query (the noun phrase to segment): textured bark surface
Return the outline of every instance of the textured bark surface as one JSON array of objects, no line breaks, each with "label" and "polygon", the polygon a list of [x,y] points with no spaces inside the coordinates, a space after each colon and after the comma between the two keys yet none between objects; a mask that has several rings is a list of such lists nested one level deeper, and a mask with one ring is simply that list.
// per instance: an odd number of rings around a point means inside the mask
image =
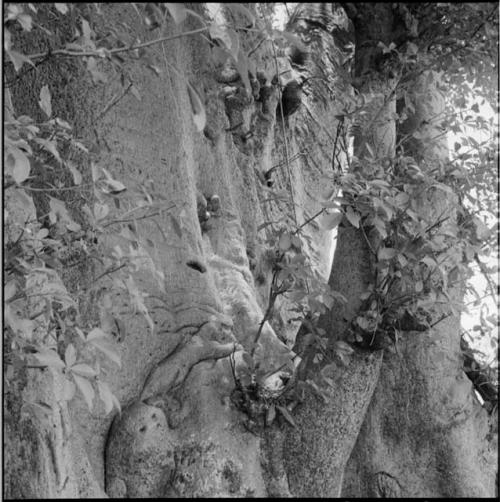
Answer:
[{"label": "textured bark surface", "polygon": [[[398,354],[386,354],[376,389],[347,468],[342,495],[349,497],[495,497],[495,474],[497,467],[497,455],[496,442],[487,413],[474,396],[472,384],[463,371],[460,346],[460,317],[453,314],[425,333],[409,332],[403,334]],[[422,140],[413,140],[409,147],[410,153],[421,162],[421,169],[431,169],[448,158],[447,138],[435,141],[440,136],[439,119],[444,109],[444,97],[438,87],[439,80],[436,74],[426,73],[412,87],[412,97],[416,105],[415,113],[404,127],[404,133],[419,130],[422,134]],[[457,232],[453,197],[437,188],[430,191],[417,202],[416,211],[433,221],[446,215],[450,217],[442,228],[448,232]],[[464,297],[460,285],[451,287],[451,300],[460,303]],[[436,305],[433,309],[433,323],[449,312],[445,306]],[[428,148],[432,140],[435,147]]]},{"label": "textured bark surface", "polygon": [[[264,496],[273,480],[262,470],[264,444],[244,426],[247,419],[228,399],[235,385],[227,357],[238,344],[249,349],[264,314],[271,273],[264,233],[257,227],[273,217],[301,223],[317,212],[323,174],[330,169],[327,133],[333,127],[333,109],[321,102],[322,119],[314,117],[317,98],[312,94],[300,115],[286,120],[290,157],[314,138],[325,147],[309,149],[306,163],[301,159],[275,169],[275,187],[293,191],[293,203],[269,202],[258,174],[283,161],[282,130],[274,115],[278,99],[276,88],[267,98],[266,108],[252,99],[240,98],[242,83],[235,83],[235,93],[226,97],[220,69],[209,66],[209,44],[197,37],[184,37],[150,49],[152,61],[163,71],[159,77],[145,70],[141,61],[126,60],[124,67],[141,96],[141,102],[127,92],[115,106],[106,106],[123,93],[116,72],[104,64],[99,68],[107,78],[107,85],[94,85],[77,60],[64,67],[58,59],[51,62],[38,75],[28,74],[12,94],[15,113],[36,116],[39,88],[49,81],[56,114],[76,125],[79,137],[94,144],[90,157],[77,164],[85,179],[90,181],[90,161],[105,168],[129,189],[120,199],[121,208],[132,207],[143,185],[163,213],[159,217],[142,220],[135,228],[136,254],[143,256],[134,272],[128,271],[141,291],[147,293],[145,301],[155,327],[152,332],[144,317],[131,308],[130,299],[114,288],[110,276],[104,276],[93,289],[93,279],[104,271],[96,264],[67,276],[71,288],[90,292],[80,306],[86,328],[98,325],[113,332],[121,350],[122,368],[97,354],[105,380],[122,404],[122,413],[105,416],[99,403],[90,413],[81,396],[64,403],[55,373],[29,370],[23,388],[9,394],[7,405],[14,418],[6,424],[7,456],[13,459],[7,470],[8,497],[100,497],[106,494],[113,497],[176,496]],[[293,356],[291,347],[296,329],[282,303],[283,317],[272,322],[281,336],[266,322],[256,355],[263,369],[276,369]],[[131,34],[145,40],[153,36],[143,30],[131,5],[105,4],[94,22],[129,27]],[[312,227],[306,230],[311,239],[309,250],[314,268],[327,278],[331,253],[331,234]],[[44,401],[54,406],[47,424],[29,416],[17,422],[20,395],[47,389]],[[206,106],[207,124],[204,134],[195,130],[186,84],[190,78]],[[109,232],[99,236],[97,252],[107,257],[118,244],[124,251],[130,247],[130,235]],[[198,201],[216,194],[221,198],[220,213],[201,227],[198,215]],[[61,90],[60,68],[70,73],[76,69],[82,79]],[[167,25],[165,35],[197,28],[191,18],[181,26]],[[28,53],[43,49],[37,39],[28,37],[24,47]],[[253,131],[252,141],[242,141],[242,133]],[[76,219],[81,206],[71,207]],[[285,58],[278,60],[281,66],[289,65]],[[243,123],[238,129],[233,127],[238,119]],[[181,227],[177,229],[169,211]]]},{"label": "textured bark surface", "polygon": [[[408,340],[401,349],[403,359],[389,358],[382,367],[382,354],[355,351],[346,366],[331,365],[325,374],[335,382],[323,401],[311,391],[293,411],[296,429],[279,419],[266,429],[252,430],[247,416],[229,399],[235,386],[228,356],[243,346],[249,351],[267,307],[271,274],[269,228],[261,225],[280,219],[284,229],[302,225],[320,210],[325,188],[331,191],[333,145],[345,94],[353,102],[353,90],[343,87],[344,44],[331,35],[349,31],[346,18],[330,4],[316,4],[329,23],[306,22],[317,11],[305,9],[290,26],[310,50],[302,105],[283,125],[275,116],[279,95],[273,86],[263,102],[244,96],[242,81],[226,82],[224,68],[211,65],[208,41],[194,35],[150,47],[150,62],[162,70],[159,76],[146,68],[143,61],[126,57],[123,67],[141,96],[140,101],[119,84],[120,75],[106,62],[98,62],[107,83],[94,84],[81,60],[51,58],[11,87],[14,112],[43,121],[38,103],[41,86],[50,85],[54,114],[73,124],[76,136],[92,148],[89,155],[69,152],[87,184],[92,183],[91,163],[105,168],[127,187],[116,210],[111,197],[108,201],[116,219],[138,203],[143,187],[155,202],[159,215],[138,221],[133,232],[109,226],[91,251],[107,257],[118,247],[135,255],[137,267],[114,273],[125,281],[131,277],[142,293],[153,324],[153,330],[97,260],[64,270],[63,278],[69,290],[80,298],[80,326],[87,332],[97,325],[112,334],[120,347],[122,367],[82,346],[77,347],[84,360],[100,363],[101,375],[121,402],[122,412],[106,414],[97,398],[91,412],[79,393],[70,402],[63,400],[63,376],[51,370],[27,369],[5,396],[4,446],[6,498],[338,496],[343,485],[347,495],[471,494],[465,484],[456,487],[461,475],[468,483],[487,481],[473,434],[486,431],[484,419],[470,401],[470,385],[453,379],[458,375],[453,324],[426,344],[427,334]],[[332,234],[311,223],[303,231],[311,240],[303,245],[315,270],[348,299],[345,307],[336,306],[319,321],[330,338],[329,357],[361,304],[360,296],[373,279],[372,257],[363,234],[343,220],[331,273]],[[395,147],[394,104],[388,83],[363,73],[371,64],[372,41],[385,38],[391,29],[390,4],[381,4],[380,10],[367,6],[356,27],[366,50],[357,60],[358,91],[375,96],[360,129],[354,152],[361,158],[367,143],[380,156],[391,156]],[[300,332],[289,300],[279,299],[273,317],[265,323],[256,353],[263,369],[277,369],[300,352],[303,360],[298,375],[314,381],[327,362],[314,363],[314,349],[303,350],[304,326]],[[111,27],[144,41],[161,35],[146,29],[131,4],[101,4],[102,17],[89,8],[81,13],[102,31]],[[205,106],[208,124],[202,134],[194,125],[186,81],[193,83]],[[66,42],[81,22],[76,8],[65,21],[47,25]],[[30,216],[46,213],[47,203],[40,195],[32,208],[20,207],[9,215],[21,224]],[[199,222],[199,202],[216,194],[220,199],[220,211],[206,222]],[[65,201],[75,220],[82,222],[82,205],[94,203],[91,190]],[[39,32],[35,30],[19,41],[19,48],[29,54],[47,50]],[[274,189],[290,192],[290,200],[272,200],[262,175],[280,163],[273,173]],[[168,21],[162,37],[199,28],[198,20],[190,16],[181,26]],[[51,406],[45,416],[27,411],[24,403],[39,400]],[[283,85],[291,78],[290,63],[280,55],[278,63]],[[283,127],[287,135],[287,154],[295,160],[285,164]],[[475,452],[467,465],[460,462],[470,447]],[[405,416],[385,414],[392,408],[404,410]],[[430,406],[435,410],[432,423],[425,417]],[[423,490],[419,474],[429,481],[429,489]],[[199,4],[190,7],[201,15],[207,15]],[[411,478],[409,457],[418,468]],[[353,448],[346,479],[343,472]]]},{"label": "textured bark surface", "polygon": [[[345,340],[349,324],[357,314],[362,304],[360,297],[374,280],[374,263],[364,230],[354,228],[345,217],[340,225],[329,284],[336,291],[342,293],[347,300],[346,305],[338,305],[320,319],[319,324],[329,336],[329,356],[319,363],[314,363],[314,349],[306,350],[300,371],[305,377],[320,382],[318,376],[326,365],[328,377],[336,383],[328,389],[329,397],[322,401],[314,395],[307,396],[304,402],[297,407],[297,429],[288,430],[284,448],[285,462],[292,493],[297,496],[338,497],[340,493],[346,461],[353,447],[377,381],[382,359],[382,352],[368,353],[357,351],[351,355],[347,367],[330,363],[334,360],[335,344],[336,340]],[[372,98],[362,122],[358,126],[354,144],[354,155],[362,160],[367,151],[366,145],[380,158],[392,156],[394,150],[395,132],[394,114],[395,102],[389,83],[379,77],[376,72],[369,76],[365,73],[373,64],[374,40],[387,40],[392,20],[388,5],[382,4],[382,12],[367,5],[366,17],[357,20],[356,43],[361,45],[362,49],[356,51],[355,65],[359,91]],[[308,330],[304,329],[298,335],[298,346]],[[371,13],[376,15],[377,22],[366,23]],[[363,169],[358,165],[352,169]]]}]

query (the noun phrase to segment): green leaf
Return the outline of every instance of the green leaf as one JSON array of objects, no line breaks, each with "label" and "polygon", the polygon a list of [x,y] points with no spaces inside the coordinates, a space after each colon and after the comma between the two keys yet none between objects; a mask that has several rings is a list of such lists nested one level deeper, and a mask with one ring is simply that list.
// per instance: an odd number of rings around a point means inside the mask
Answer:
[{"label": "green leaf", "polygon": [[200,133],[204,130],[206,123],[206,116],[205,109],[198,94],[194,88],[191,84],[187,83],[187,88],[192,111],[193,115],[193,119],[198,130]]},{"label": "green leaf", "polygon": [[361,215],[353,210],[351,206],[348,206],[346,210],[345,214],[348,220],[355,228],[359,228],[360,218],[361,220]]},{"label": "green leaf", "polygon": [[54,7],[61,13],[63,14],[63,15],[67,13],[69,9],[66,3],[54,3]]},{"label": "green leaf", "polygon": [[83,17],[81,21],[82,23],[82,34],[86,42],[90,42],[91,41],[92,31],[88,22]]},{"label": "green leaf", "polygon": [[66,228],[72,231],[80,231],[80,225],[73,221],[68,212],[64,202],[49,196],[49,206],[50,208],[49,219],[53,224],[59,221],[65,224]]},{"label": "green leaf", "polygon": [[63,397],[62,395],[63,400],[67,401],[71,400],[74,396],[76,391],[76,387],[74,383],[75,382],[70,381],[69,379],[65,378],[63,386]]},{"label": "green leaf", "polygon": [[99,380],[98,379],[97,385],[99,396],[103,403],[104,403],[106,415],[110,413],[115,405],[116,409],[121,413],[121,407],[119,401],[111,391],[108,384]]},{"label": "green leaf", "polygon": [[418,280],[415,284],[414,289],[415,287],[415,292],[421,292],[423,289],[423,284],[422,280]]},{"label": "green leaf", "polygon": [[101,168],[106,175],[106,180],[100,180],[98,184],[97,184],[99,189],[106,194],[117,195],[121,193],[127,189],[124,184],[112,178],[107,171],[103,168]]},{"label": "green leaf", "polygon": [[72,374],[73,378],[77,386],[82,393],[88,406],[89,410],[92,410],[93,401],[95,394],[94,390],[89,380],[73,373]]},{"label": "green leaf", "polygon": [[10,147],[7,154],[7,163],[5,164],[10,165],[12,170],[11,172],[14,179],[16,183],[20,184],[26,180],[29,176],[31,167],[28,157],[23,153],[23,151],[16,147]]},{"label": "green leaf", "polygon": [[398,250],[393,248],[381,247],[380,247],[377,254],[377,257],[379,261],[385,260],[389,260],[391,259],[398,254]]},{"label": "green leaf", "polygon": [[119,348],[114,340],[108,336],[104,337],[93,338],[89,340],[90,332],[86,339],[95,347],[106,355],[110,360],[114,362],[121,368],[121,358],[118,350]]},{"label": "green leaf", "polygon": [[395,198],[395,201],[398,207],[403,208],[408,202],[410,198],[409,199],[409,195],[403,192],[401,192],[397,194]]},{"label": "green leaf", "polygon": [[247,366],[251,371],[254,369],[255,365],[254,361],[250,354],[249,355],[246,351],[242,353],[242,358],[245,363]]},{"label": "green leaf", "polygon": [[34,354],[34,356],[41,364],[58,369],[63,369],[65,366],[64,362],[61,359],[58,353],[54,351],[48,349],[44,349],[39,352]]},{"label": "green leaf", "polygon": [[342,220],[343,215],[340,211],[335,213],[327,214],[323,214],[319,221],[321,227],[325,230],[331,230],[337,227],[341,220]]},{"label": "green leaf", "polygon": [[62,162],[61,158],[58,151],[56,142],[40,138],[34,138],[34,141],[39,144],[47,151],[53,155],[59,162]]},{"label": "green leaf", "polygon": [[277,405],[276,407],[280,412],[285,419],[294,427],[296,427],[295,421],[294,420],[289,411],[286,407]]},{"label": "green leaf", "polygon": [[274,420],[276,416],[276,408],[274,404],[271,404],[269,408],[267,409],[266,418],[266,426],[270,426]]},{"label": "green leaf", "polygon": [[4,301],[8,302],[14,295],[17,290],[17,284],[15,280],[11,280],[5,285],[4,294]]},{"label": "green leaf", "polygon": [[141,95],[140,94],[137,88],[133,85],[130,88],[131,93],[134,95],[134,96],[139,102],[142,101]]},{"label": "green leaf", "polygon": [[96,376],[98,374],[97,373],[93,368],[88,365],[83,363],[79,363],[72,366],[71,367],[71,371],[76,374],[87,378]]},{"label": "green leaf", "polygon": [[290,234],[285,232],[280,235],[278,243],[278,246],[281,251],[287,251],[291,246],[291,239]]},{"label": "green leaf", "polygon": [[107,338],[111,336],[100,328],[96,327],[98,328],[94,328],[88,333],[87,337],[87,341],[90,342],[97,339],[102,338]]},{"label": "green leaf", "polygon": [[309,52],[309,50],[307,46],[303,43],[300,37],[290,32],[286,31],[283,31],[275,30],[272,32],[282,36],[289,44],[296,47],[302,52]]},{"label": "green leaf", "polygon": [[81,340],[85,342],[86,341],[85,336],[83,332],[79,327],[75,326],[74,328],[77,333],[81,339]]},{"label": "green leaf", "polygon": [[73,366],[73,365],[76,361],[76,350],[73,344],[70,343],[67,347],[65,353],[65,358],[66,366],[69,367]]},{"label": "green leaf", "polygon": [[255,17],[250,10],[245,7],[241,4],[237,3],[229,3],[225,5],[233,12],[237,14],[240,14],[244,16],[252,23],[252,28],[255,23]]},{"label": "green leaf", "polygon": [[51,117],[52,113],[51,99],[51,95],[47,84],[46,86],[43,86],[40,92],[40,99],[38,103],[39,103],[40,107],[47,116],[49,118]]},{"label": "green leaf", "polygon": [[400,253],[397,256],[398,262],[400,263],[401,267],[405,267],[407,265],[408,261],[404,254]]},{"label": "green leaf", "polygon": [[165,3],[164,5],[167,9],[169,13],[172,17],[175,23],[176,24],[180,24],[186,19],[187,15],[187,11],[185,7],[182,3]]},{"label": "green leaf", "polygon": [[437,265],[436,261],[432,258],[428,256],[424,256],[420,261],[425,264],[430,268],[432,269],[436,267]]},{"label": "green leaf", "polygon": [[77,169],[73,162],[69,161],[64,162],[72,174],[75,185],[80,185],[82,181],[82,176],[80,172]]},{"label": "green leaf", "polygon": [[110,210],[108,205],[106,204],[101,204],[97,202],[94,204],[94,208],[93,215],[97,222],[98,221],[104,219],[109,213]]}]

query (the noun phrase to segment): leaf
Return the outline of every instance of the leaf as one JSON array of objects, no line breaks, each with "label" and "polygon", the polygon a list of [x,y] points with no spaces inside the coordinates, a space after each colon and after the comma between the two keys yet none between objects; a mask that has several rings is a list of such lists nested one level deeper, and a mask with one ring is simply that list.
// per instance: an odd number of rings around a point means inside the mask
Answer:
[{"label": "leaf", "polygon": [[95,394],[94,390],[91,384],[87,379],[77,375],[73,373],[72,375],[75,382],[78,387],[82,393],[88,406],[89,410],[92,410],[93,401]]},{"label": "leaf", "polygon": [[75,326],[74,328],[77,333],[82,340],[83,341],[85,342],[86,341],[85,336],[83,332],[79,327]]},{"label": "leaf", "polygon": [[415,284],[414,288],[417,293],[422,291],[423,289],[423,284],[422,280],[418,280]]},{"label": "leaf", "polygon": [[267,409],[266,416],[266,426],[270,426],[274,420],[276,416],[276,408],[274,404],[270,404],[272,405]]},{"label": "leaf", "polygon": [[287,251],[291,246],[291,238],[289,233],[282,233],[279,238],[278,246],[281,251]]},{"label": "leaf", "polygon": [[345,214],[348,220],[355,228],[359,228],[360,218],[361,220],[361,215],[353,210],[351,206],[348,206],[346,210]]},{"label": "leaf", "polygon": [[98,221],[104,219],[109,213],[110,210],[108,205],[106,204],[102,204],[95,202],[94,207],[93,215],[97,222]]},{"label": "leaf", "polygon": [[119,412],[121,412],[121,407],[119,402],[115,395],[111,391],[108,384],[99,380],[96,382],[100,398],[103,402],[105,407],[105,411],[106,415],[111,412],[114,405]]},{"label": "leaf", "polygon": [[401,266],[401,267],[405,267],[407,265],[408,261],[404,254],[400,253],[397,256],[398,261]]},{"label": "leaf", "polygon": [[69,161],[64,162],[68,168],[73,176],[73,180],[75,185],[80,185],[82,181],[82,176],[80,172],[77,169],[73,162]]},{"label": "leaf", "polygon": [[255,365],[253,358],[247,352],[243,352],[242,354],[242,358],[245,363],[250,370],[253,370]]},{"label": "leaf", "polygon": [[35,67],[35,65],[31,59],[24,55],[16,51],[12,50],[6,50],[7,53],[10,59],[14,66],[15,71],[18,72],[24,63],[27,63],[34,67]]},{"label": "leaf", "polygon": [[61,158],[57,149],[57,145],[55,141],[52,141],[40,138],[36,137],[38,138],[34,138],[34,141],[39,144],[47,151],[53,155],[59,162],[62,162]]},{"label": "leaf", "polygon": [[6,302],[10,300],[14,295],[17,290],[17,284],[15,280],[11,280],[5,285],[4,294],[4,299]]},{"label": "leaf", "polygon": [[86,62],[87,69],[91,75],[93,80],[94,84],[99,84],[100,82],[107,83],[107,76],[102,72],[98,69],[97,62],[96,58],[92,57],[87,57],[85,62]]},{"label": "leaf", "polygon": [[294,427],[296,427],[294,420],[289,411],[286,407],[277,405],[276,407],[280,412],[285,419]]},{"label": "leaf", "polygon": [[48,349],[44,349],[39,352],[34,354],[34,356],[41,364],[58,369],[63,369],[65,366],[64,362],[61,359],[58,353],[54,351]]},{"label": "leaf", "polygon": [[397,249],[384,247],[380,247],[377,253],[377,257],[379,261],[385,260],[389,260],[391,259],[398,254],[398,253]]},{"label": "leaf", "polygon": [[68,379],[64,379],[63,390],[63,397],[62,395],[63,400],[67,401],[71,400],[74,396],[76,391],[76,388],[75,383]]},{"label": "leaf", "polygon": [[86,41],[90,41],[91,39],[92,31],[88,22],[83,17],[82,20],[82,34],[84,38]]},{"label": "leaf", "polygon": [[244,16],[252,23],[252,27],[254,27],[255,23],[255,17],[253,13],[248,9],[241,4],[239,3],[229,3],[225,5],[233,12]]},{"label": "leaf", "polygon": [[205,109],[198,94],[191,84],[187,83],[187,87],[192,111],[193,115],[193,119],[198,130],[200,133],[204,130],[206,123],[206,116]]},{"label": "leaf", "polygon": [[222,43],[224,47],[233,57],[236,62],[239,58],[238,56],[240,45],[238,36],[235,31],[230,28],[220,25],[216,22],[212,22],[209,27],[209,32],[211,37],[218,40]]},{"label": "leaf", "polygon": [[50,208],[49,219],[52,224],[55,224],[58,220],[65,224],[66,228],[72,231],[79,231],[81,226],[73,221],[68,212],[64,202],[49,196],[49,206]]},{"label": "leaf", "polygon": [[366,144],[364,145],[371,157],[371,158],[375,159],[375,155],[372,149],[368,143],[364,143]]},{"label": "leaf", "polygon": [[7,158],[12,157],[13,162],[12,171],[12,175],[16,183],[20,184],[26,180],[29,176],[31,168],[30,163],[28,158],[19,148],[15,147],[11,147],[8,151]]},{"label": "leaf", "polygon": [[346,342],[342,340],[337,340],[334,344],[336,353],[341,353],[341,352],[347,355],[353,354],[354,350],[352,346]]},{"label": "leaf", "polygon": [[52,113],[51,99],[51,95],[49,90],[48,85],[44,85],[41,90],[40,93],[40,99],[38,103],[39,103],[40,107],[47,116],[49,118],[51,117]]},{"label": "leaf", "polygon": [[103,338],[96,338],[89,340],[87,336],[87,340],[95,347],[106,355],[110,360],[114,362],[121,368],[121,359],[116,342],[109,337]]},{"label": "leaf", "polygon": [[71,371],[81,376],[89,378],[89,377],[93,377],[97,375],[97,373],[93,368],[88,365],[83,363],[79,363],[71,366]]},{"label": "leaf", "polygon": [[126,190],[125,185],[118,181],[110,178],[104,180],[100,180],[98,184],[98,188],[104,193],[113,195],[117,195],[121,193]]},{"label": "leaf", "polygon": [[90,342],[91,341],[101,338],[108,338],[110,335],[104,331],[100,328],[96,328],[92,329],[88,334],[86,339]]},{"label": "leaf", "polygon": [[298,36],[290,32],[286,31],[279,32],[278,30],[274,30],[278,33],[289,42],[289,44],[296,47],[302,52],[308,52],[308,49],[302,41]]},{"label": "leaf", "polygon": [[137,88],[133,85],[130,88],[131,93],[134,95],[134,96],[139,102],[142,101],[141,95],[140,94]]},{"label": "leaf", "polygon": [[[300,251],[302,246],[302,242],[299,236],[297,235],[292,235],[291,238],[291,243],[292,245],[295,249]],[[298,254],[297,256],[296,254],[296,259],[302,262],[302,258],[300,257],[303,255]]]},{"label": "leaf", "polygon": [[337,227],[341,220],[342,220],[343,214],[340,212],[335,212],[337,213],[325,214],[323,215],[319,221],[321,227],[325,230],[331,230]]},{"label": "leaf", "polygon": [[165,6],[176,24],[180,24],[186,19],[187,15],[187,11],[182,3],[164,3]]},{"label": "leaf", "polygon": [[73,344],[70,343],[67,347],[65,353],[65,358],[66,366],[69,367],[73,366],[73,365],[76,361],[76,350]]},{"label": "leaf", "polygon": [[403,208],[408,202],[410,198],[409,195],[403,192],[401,192],[395,197],[395,201],[398,207]]},{"label": "leaf", "polygon": [[432,269],[436,267],[437,265],[436,261],[432,258],[428,256],[425,256],[420,260],[421,262],[426,264],[428,267]]},{"label": "leaf", "polygon": [[63,14],[63,15],[67,13],[69,9],[66,3],[54,3],[54,7],[61,13]]}]

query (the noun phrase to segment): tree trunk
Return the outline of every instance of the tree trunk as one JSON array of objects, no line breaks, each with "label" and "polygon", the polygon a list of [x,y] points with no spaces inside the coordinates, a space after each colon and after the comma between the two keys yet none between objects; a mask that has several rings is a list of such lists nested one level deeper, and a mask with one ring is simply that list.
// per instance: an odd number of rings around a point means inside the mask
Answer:
[{"label": "tree trunk", "polygon": [[[479,404],[474,395],[472,384],[463,371],[460,347],[460,313],[454,313],[440,322],[441,317],[449,314],[449,307],[437,305],[433,310],[432,323],[437,325],[424,333],[408,332],[403,334],[398,347],[398,354],[386,354],[376,388],[361,430],[347,467],[342,494],[346,497],[494,497],[495,491],[496,453],[486,411]],[[418,139],[411,139],[405,150],[419,160],[420,169],[430,171],[448,160],[448,147],[446,137],[442,136],[439,124],[444,108],[444,96],[438,88],[439,80],[436,74],[427,72],[416,81],[410,91],[416,111],[403,126],[402,135],[419,131]],[[429,190],[418,202],[415,209],[419,214],[428,216],[431,222],[446,216],[451,216],[440,229],[456,234],[455,197],[437,188]],[[451,285],[448,291],[453,302],[461,303],[463,299],[463,285],[458,281],[458,285]],[[446,269],[451,270],[456,263],[448,263]]]},{"label": "tree trunk", "polygon": [[[351,354],[347,367],[331,364],[335,356],[335,341],[345,340],[350,323],[358,313],[362,305],[360,297],[374,281],[374,261],[363,229],[354,228],[344,216],[340,226],[329,284],[333,290],[340,292],[348,300],[344,306],[335,305],[328,314],[320,319],[319,326],[325,330],[329,339],[328,356],[318,363],[313,358],[318,349],[312,346],[306,351],[301,370],[304,380],[311,379],[321,386],[321,373],[335,382],[322,402],[314,393],[309,393],[296,410],[298,428],[287,430],[284,451],[286,469],[292,494],[296,496],[336,497],[340,495],[344,470],[377,381],[382,361],[382,352],[367,353],[360,350]],[[355,68],[360,93],[371,96],[363,121],[359,124],[354,146],[354,155],[362,161],[370,148],[379,159],[393,157],[395,142],[395,124],[394,120],[395,100],[391,92],[391,81],[379,77],[376,72],[368,77],[367,72],[372,69],[376,50],[375,40],[389,41],[392,23],[390,4],[366,4],[366,9],[361,17],[355,20],[356,47]],[[298,347],[308,330],[304,328],[298,334]],[[353,165],[353,170],[360,167]]]},{"label": "tree trunk", "polygon": [[[265,496],[275,481],[261,465],[265,460],[259,437],[262,428],[253,429],[251,418],[231,401],[235,384],[228,356],[243,346],[250,352],[268,300],[271,271],[269,256],[273,249],[258,228],[272,218],[299,225],[317,213],[323,175],[331,170],[329,151],[324,148],[309,152],[307,161],[290,162],[290,172],[283,163],[282,131],[296,131],[288,146],[290,156],[316,139],[327,145],[328,125],[335,111],[327,101],[319,101],[314,86],[301,111],[302,119],[292,116],[282,125],[276,123],[277,89],[272,88],[264,103],[244,96],[242,81],[236,81],[227,95],[224,69],[210,64],[210,45],[199,36],[187,36],[149,47],[147,62],[124,56],[123,73],[104,61],[98,62],[96,78],[107,81],[95,86],[80,59],[51,58],[35,72],[24,73],[12,88],[13,112],[43,121],[38,105],[41,86],[49,84],[54,114],[73,124],[76,136],[92,149],[88,156],[70,151],[85,184],[93,184],[91,164],[105,169],[128,189],[117,197],[106,196],[99,201],[110,208],[109,225],[96,235],[98,243],[90,249],[99,260],[87,259],[83,265],[65,268],[62,279],[79,301],[79,327],[86,333],[98,326],[113,336],[121,354],[121,368],[71,333],[61,343],[62,355],[70,340],[82,361],[92,365],[99,361],[101,376],[121,402],[122,412],[106,414],[97,398],[91,412],[78,392],[73,400],[65,402],[61,370],[26,369],[18,388],[10,388],[6,402],[12,418],[6,423],[7,480],[7,497],[53,498],[60,497],[233,496]],[[99,7],[76,7],[63,22],[50,13],[45,17],[49,27],[66,42],[81,23],[80,14],[99,32],[109,25],[143,41],[154,38],[131,5],[105,4]],[[263,370],[273,370],[291,360],[293,337],[294,326],[285,322],[293,316],[284,312],[282,321],[266,322],[255,354]],[[331,233],[308,227],[312,265],[326,277],[331,245]],[[94,193],[77,191],[52,194],[66,201],[73,218],[83,220],[84,204],[94,211]],[[288,188],[294,196],[289,203],[271,202],[261,175],[280,162],[275,172],[277,188]],[[207,124],[203,132],[196,131],[187,86],[190,77],[206,108]],[[45,51],[44,35],[33,31],[18,40],[27,54]],[[143,203],[146,193],[154,201],[152,216],[138,220],[122,216]],[[161,37],[200,28],[191,16],[178,27],[169,20]],[[110,258],[118,247],[135,264],[113,272]],[[199,208],[214,195],[219,195],[220,207],[207,222]],[[48,418],[21,412],[22,401],[42,403]],[[37,214],[46,214],[47,200],[43,194],[34,198]],[[310,113],[322,113],[322,131],[316,132],[318,119]],[[147,63],[162,69],[160,75],[150,72]],[[62,88],[69,75],[79,75]],[[51,167],[62,178],[60,165]],[[35,174],[46,179],[42,168]],[[193,8],[204,16],[202,7]],[[237,370],[241,357],[236,354]]]},{"label": "tree trunk", "polygon": [[[66,378],[59,368],[16,368],[14,383],[6,389],[4,432],[6,498],[340,496],[374,493],[373,478],[381,493],[444,494],[443,483],[451,482],[451,494],[472,494],[472,489],[455,487],[458,474],[471,481],[481,468],[472,416],[485,420],[467,399],[470,386],[453,384],[457,372],[456,319],[439,323],[438,353],[423,342],[429,334],[408,337],[400,349],[404,363],[392,356],[382,364],[382,353],[354,349],[344,367],[336,354],[362,304],[360,297],[374,281],[373,235],[342,219],[331,273],[333,232],[320,229],[321,200],[345,159],[333,150],[345,102],[360,102],[339,78],[348,58],[334,33],[347,30],[348,22],[336,4],[306,4],[289,27],[309,48],[301,105],[297,112],[281,120],[280,93],[275,83],[250,95],[232,63],[217,63],[215,42],[195,33],[152,45],[142,54],[122,52],[123,60],[114,66],[105,58],[89,59],[49,56],[34,69],[11,76],[9,114],[32,116],[36,123],[45,121],[39,105],[41,87],[49,85],[53,115],[72,123],[75,135],[90,151],[64,146],[63,157],[71,160],[83,177],[81,188],[59,192],[51,187],[70,184],[67,168],[48,155],[31,164],[32,179],[6,193],[8,246],[16,242],[15,230],[49,211],[47,193],[28,190],[50,186],[49,195],[64,201],[72,218],[82,224],[87,255],[58,271],[79,308],[40,324],[33,336],[34,345],[54,331],[60,356],[71,343],[76,347],[79,361],[100,368],[99,379],[107,383],[122,407],[107,414],[97,396],[90,411],[80,392],[67,401]],[[394,157],[395,134],[393,81],[378,68],[378,40],[389,43],[393,23],[390,4],[364,4],[356,20],[356,78],[358,94],[371,97],[355,138],[356,170],[370,150],[381,160]],[[322,316],[317,326],[327,334],[328,344],[323,361],[314,358],[318,350],[306,344],[307,326],[299,327],[291,300],[278,299],[274,315],[264,322],[280,231],[301,228],[305,253],[315,271],[348,300]],[[160,31],[142,20],[140,4],[77,5],[64,17],[48,3],[38,8],[44,24],[63,46],[86,28],[81,18],[88,20],[96,33],[119,38],[124,46],[200,29],[199,19],[191,14],[179,25],[164,11],[165,25]],[[268,427],[261,407],[242,406],[235,397],[235,387],[244,367],[242,348],[249,354],[262,326],[254,357],[264,372],[301,360],[295,379],[323,385],[325,376],[334,382],[321,397],[310,389],[292,412],[295,428],[281,415]],[[268,85],[280,72],[282,87],[293,77],[289,60],[240,34],[241,47],[268,71]],[[111,335],[121,355],[121,367],[79,338],[75,324],[86,334],[98,326]],[[13,33],[14,46],[25,54],[42,53],[55,41],[39,29]],[[100,193],[94,175],[101,167],[128,189],[118,194]],[[410,476],[408,457],[421,469],[426,461],[435,471],[427,476],[432,490],[422,488],[423,481]],[[192,86],[205,108],[207,124],[201,133],[194,123]],[[110,208],[98,231],[87,220],[99,207],[97,203]],[[465,442],[451,439],[461,434],[474,449],[470,464],[459,463],[458,454],[467,455]],[[38,312],[36,302],[24,302],[16,314],[26,319]],[[422,202],[422,210],[437,211],[437,198]],[[424,416],[425,405],[434,407],[429,427]],[[191,9],[208,20],[204,6],[190,5]],[[401,406],[407,415],[383,414]],[[71,256],[78,243],[70,242],[65,248]],[[429,434],[424,444],[415,433]],[[118,255],[127,266],[116,267]],[[414,395],[415,411],[407,408]],[[443,446],[434,452],[432,440]]]}]

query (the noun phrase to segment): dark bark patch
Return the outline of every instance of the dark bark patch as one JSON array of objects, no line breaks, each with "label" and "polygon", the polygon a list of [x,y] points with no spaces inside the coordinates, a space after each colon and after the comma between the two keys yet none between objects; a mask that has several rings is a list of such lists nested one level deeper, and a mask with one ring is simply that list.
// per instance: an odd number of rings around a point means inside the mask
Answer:
[{"label": "dark bark patch", "polygon": [[202,263],[196,260],[190,260],[186,262],[186,264],[187,266],[201,273],[205,273],[207,271],[206,266]]}]

